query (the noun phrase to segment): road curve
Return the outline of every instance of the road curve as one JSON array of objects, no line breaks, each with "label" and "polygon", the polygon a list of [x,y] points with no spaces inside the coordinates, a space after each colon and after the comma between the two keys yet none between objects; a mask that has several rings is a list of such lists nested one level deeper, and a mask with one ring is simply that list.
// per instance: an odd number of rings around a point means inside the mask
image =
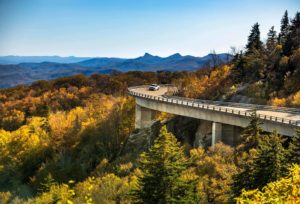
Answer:
[{"label": "road curve", "polygon": [[268,120],[276,122],[283,123],[294,126],[300,127],[300,109],[283,107],[279,107],[260,105],[240,103],[236,103],[217,101],[201,100],[197,99],[185,98],[172,95],[177,92],[177,88],[172,85],[160,85],[160,89],[157,91],[149,91],[147,85],[142,86],[130,87],[129,86],[128,91],[129,95],[136,97],[148,98],[150,100],[155,100],[162,101],[170,103],[175,103],[194,107],[210,109],[211,110],[224,112],[246,116],[251,116],[252,112],[256,110],[258,117],[264,120]]}]

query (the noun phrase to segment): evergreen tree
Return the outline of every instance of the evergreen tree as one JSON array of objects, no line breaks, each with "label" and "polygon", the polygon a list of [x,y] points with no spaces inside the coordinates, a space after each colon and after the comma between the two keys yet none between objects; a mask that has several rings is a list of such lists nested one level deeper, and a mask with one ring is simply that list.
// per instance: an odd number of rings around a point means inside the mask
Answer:
[{"label": "evergreen tree", "polygon": [[260,34],[259,25],[260,24],[256,23],[252,26],[251,32],[250,30],[250,35],[248,37],[248,42],[246,46],[247,51],[246,54],[254,53],[256,51],[254,50],[260,51],[262,48],[262,43],[260,39]]},{"label": "evergreen tree", "polygon": [[241,145],[237,146],[236,157],[237,165],[240,169],[238,174],[233,177],[233,182],[232,191],[234,196],[236,197],[240,195],[243,189],[250,190],[248,189],[253,189],[256,187],[255,180],[255,167],[254,163],[257,153],[257,149],[259,148],[260,144],[264,137],[267,137],[263,133],[263,129],[260,127],[262,123],[257,116],[255,111],[252,115],[252,118],[248,126],[244,130],[241,135]]},{"label": "evergreen tree", "polygon": [[257,116],[256,112],[255,111],[252,115],[252,118],[249,125],[244,129],[241,135],[241,144],[238,148],[238,150],[244,151],[247,152],[251,149],[256,149],[258,146],[260,141],[263,136],[263,129],[260,127],[262,123],[258,117]]},{"label": "evergreen tree", "polygon": [[294,204],[299,203],[300,199],[299,187],[300,185],[300,165],[293,165],[289,170],[288,176],[283,178],[277,181],[269,183],[260,191],[256,189],[257,190],[244,191],[241,196],[235,199],[237,203],[241,204],[242,203],[248,204],[253,203],[261,203],[259,204],[265,203],[274,204],[278,203],[283,204],[283,203]]},{"label": "evergreen tree", "polygon": [[[238,174],[234,176],[234,181],[232,189],[234,196],[239,196],[242,190],[243,189],[247,190],[259,188],[260,189],[268,183],[277,180],[283,176],[287,175],[288,169],[287,161],[288,151],[282,146],[283,140],[275,131],[270,135],[266,136],[259,140],[257,151],[251,149],[250,154],[247,154],[246,158],[244,158],[241,166],[241,170]],[[256,151],[253,155],[252,151]]]},{"label": "evergreen tree", "polygon": [[234,66],[232,70],[232,79],[235,83],[239,83],[242,82],[246,74],[245,71],[245,66],[246,62],[245,59],[244,54],[241,50],[241,52],[237,54],[236,55],[234,59],[233,58]]},{"label": "evergreen tree", "polygon": [[295,163],[300,165],[300,130],[297,130],[297,135],[292,138],[292,140],[289,145],[288,160],[289,163],[291,164]]},{"label": "evergreen tree", "polygon": [[45,177],[43,182],[40,184],[40,188],[37,190],[41,193],[49,191],[51,187],[52,186],[57,184],[55,180],[53,178],[50,172],[47,176],[48,177]]},{"label": "evergreen tree", "polygon": [[236,197],[240,195],[243,189],[249,190],[254,188],[254,175],[255,169],[253,163],[254,163],[254,159],[257,153],[258,152],[254,149],[253,149],[249,151],[249,153],[244,152],[244,153],[240,155],[243,158],[240,158],[241,162],[238,166],[240,167],[240,168],[239,172],[235,175],[233,176],[232,193],[233,197]]},{"label": "evergreen tree", "polygon": [[280,32],[278,36],[278,40],[281,45],[284,45],[289,31],[289,22],[288,11],[286,10],[281,20],[281,25]]},{"label": "evergreen tree", "polygon": [[188,203],[196,203],[196,200],[193,191],[195,191],[195,187],[191,187],[192,183],[188,184],[183,181],[180,176],[183,171],[187,169],[188,161],[185,156],[183,149],[172,134],[167,131],[166,127],[162,127],[159,137],[155,140],[154,144],[147,153],[142,153],[140,163],[143,176],[139,178],[139,189],[133,193],[140,203],[151,203],[155,204],[164,203],[179,203],[183,202]]},{"label": "evergreen tree", "polygon": [[285,44],[284,42],[283,50],[284,54],[288,56],[292,54],[293,50],[299,48],[300,44],[300,12],[297,12],[294,19],[292,19],[291,24],[289,27],[289,30],[287,34]]},{"label": "evergreen tree", "polygon": [[238,174],[233,177],[233,183],[232,190],[235,197],[240,195],[242,189],[246,189],[246,190],[254,188],[254,176],[255,172],[254,163],[254,159],[257,153],[257,149],[263,137],[264,137],[262,128],[260,126],[262,123],[257,116],[255,111],[252,115],[252,118],[248,126],[244,130],[241,135],[241,145],[237,146],[235,158],[236,156],[237,165],[240,169]]},{"label": "evergreen tree", "polygon": [[39,116],[43,117],[47,117],[45,118],[49,117],[51,110],[50,106],[49,106],[45,104],[46,105],[44,105],[40,107],[39,106],[38,113],[39,111]]},{"label": "evergreen tree", "polygon": [[277,133],[275,130],[270,136],[265,137],[260,143],[257,151],[257,155],[254,161],[254,170],[255,168],[253,183],[253,188],[261,188],[270,182],[275,181],[282,177],[286,175],[287,171],[286,158],[287,154],[287,150],[282,146],[283,140]]},{"label": "evergreen tree", "polygon": [[277,44],[277,37],[275,29],[274,31],[274,26],[272,26],[267,35],[268,35],[267,42],[266,41],[266,46],[268,54],[272,53],[274,50]]}]

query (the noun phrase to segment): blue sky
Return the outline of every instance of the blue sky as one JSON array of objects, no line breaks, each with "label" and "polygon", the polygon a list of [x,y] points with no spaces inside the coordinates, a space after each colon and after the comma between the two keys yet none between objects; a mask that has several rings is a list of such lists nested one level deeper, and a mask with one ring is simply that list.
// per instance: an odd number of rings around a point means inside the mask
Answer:
[{"label": "blue sky", "polygon": [[0,55],[39,55],[82,56],[133,57],[142,55],[146,52],[156,55],[167,56],[177,52],[186,55],[204,56],[214,49],[217,53],[229,51],[231,45],[241,48],[245,45],[251,26],[258,21],[261,26],[262,39],[264,39],[269,28],[273,25],[279,31],[280,20],[285,10],[289,10],[289,16],[293,17],[300,8],[300,0],[294,0],[200,0],[0,0]]}]

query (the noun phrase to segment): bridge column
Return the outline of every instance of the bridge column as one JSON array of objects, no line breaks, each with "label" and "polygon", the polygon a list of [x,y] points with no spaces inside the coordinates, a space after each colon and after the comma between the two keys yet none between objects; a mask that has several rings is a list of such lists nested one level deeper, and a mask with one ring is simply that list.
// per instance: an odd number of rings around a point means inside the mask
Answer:
[{"label": "bridge column", "polygon": [[213,122],[212,123],[212,141],[211,145],[214,146],[217,142],[221,141],[222,131],[222,125],[221,123]]},{"label": "bridge column", "polygon": [[136,104],[135,113],[135,128],[140,129],[147,127],[149,127],[151,125],[152,121],[153,120],[155,115],[155,111],[154,111],[150,109],[145,108]]}]

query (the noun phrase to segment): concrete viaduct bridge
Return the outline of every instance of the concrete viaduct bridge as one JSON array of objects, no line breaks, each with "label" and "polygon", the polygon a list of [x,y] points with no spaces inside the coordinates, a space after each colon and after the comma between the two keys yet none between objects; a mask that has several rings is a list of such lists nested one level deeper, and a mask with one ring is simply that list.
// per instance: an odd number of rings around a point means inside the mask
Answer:
[{"label": "concrete viaduct bridge", "polygon": [[[166,112],[172,114],[199,119],[202,124],[210,124],[205,128],[209,127],[211,136],[210,144],[213,145],[220,140],[228,144],[234,145],[242,130],[245,127],[249,124],[253,111],[256,111],[257,115],[263,122],[262,127],[265,131],[270,132],[276,129],[279,134],[287,136],[292,136],[296,134],[296,129],[300,127],[300,109],[290,108],[283,108],[271,106],[238,103],[234,103],[215,101],[200,100],[173,96],[177,91],[176,87],[172,85],[161,85],[159,91],[149,91],[147,86],[130,87],[127,92],[136,99],[136,115],[135,128],[142,128],[147,127],[152,124],[154,117],[156,111]],[[197,128],[201,131],[201,127]],[[199,147],[199,144],[194,145]]]}]

